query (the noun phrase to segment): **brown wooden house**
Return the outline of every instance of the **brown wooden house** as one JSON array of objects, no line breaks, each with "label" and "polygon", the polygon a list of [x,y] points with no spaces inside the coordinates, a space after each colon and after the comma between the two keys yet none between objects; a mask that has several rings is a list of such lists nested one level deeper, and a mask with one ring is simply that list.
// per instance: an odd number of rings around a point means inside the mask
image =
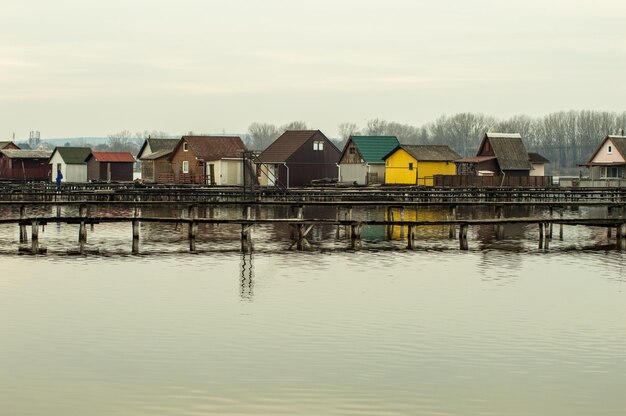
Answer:
[{"label": "brown wooden house", "polygon": [[50,171],[48,161],[52,152],[41,150],[24,150],[12,148],[5,148],[0,151],[0,179],[32,181],[48,180]]},{"label": "brown wooden house", "polygon": [[129,152],[102,152],[94,151],[86,158],[87,168],[87,176],[89,181],[106,181],[129,182],[133,180],[133,164],[136,162],[134,156]]},{"label": "brown wooden house", "polygon": [[144,142],[137,156],[137,160],[141,162],[142,181],[147,182],[156,183],[165,182],[172,177],[172,168],[169,158],[180,139],[163,139],[148,138]]},{"label": "brown wooden house", "polygon": [[523,143],[520,134],[490,133],[486,133],[482,141],[476,156],[462,159],[456,161],[457,167],[457,174],[462,175],[493,176],[530,176],[531,165],[529,156]]},{"label": "brown wooden house", "polygon": [[[244,174],[243,170],[245,146],[241,138],[236,136],[183,136],[177,144],[169,157],[172,170],[170,181],[177,183],[192,183],[227,186],[236,186],[244,184]],[[250,173],[250,169],[246,169],[246,182],[254,177]]]},{"label": "brown wooden house", "polygon": [[342,152],[319,130],[292,130],[284,133],[259,155],[259,162],[257,169],[260,185],[293,187],[310,185],[313,180],[327,179],[336,181],[338,177],[338,163]]}]

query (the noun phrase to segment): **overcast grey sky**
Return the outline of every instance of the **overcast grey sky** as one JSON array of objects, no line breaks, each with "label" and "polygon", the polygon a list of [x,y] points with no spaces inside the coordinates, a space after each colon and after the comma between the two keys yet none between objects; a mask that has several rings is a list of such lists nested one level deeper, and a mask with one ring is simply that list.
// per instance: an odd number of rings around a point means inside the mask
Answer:
[{"label": "overcast grey sky", "polygon": [[333,137],[340,122],[363,124],[372,117],[413,124],[426,123],[443,114],[470,111],[505,117],[522,113],[535,116],[558,110],[585,109],[624,111],[626,99],[626,1],[622,0],[440,0],[436,1],[404,0],[371,1],[367,0],[97,0],[0,0],[0,138],[27,137],[30,130],[40,130],[43,137],[102,136],[124,130],[160,130],[179,135],[187,131],[244,133],[252,121],[280,124],[299,119]]}]

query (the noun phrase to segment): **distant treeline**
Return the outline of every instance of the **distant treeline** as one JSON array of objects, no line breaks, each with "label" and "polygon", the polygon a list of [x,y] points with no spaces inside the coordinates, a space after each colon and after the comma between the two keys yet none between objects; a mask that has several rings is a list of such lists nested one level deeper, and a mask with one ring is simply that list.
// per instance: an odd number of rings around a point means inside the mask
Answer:
[{"label": "distant treeline", "polygon": [[[555,175],[576,175],[581,169],[578,164],[584,163],[607,134],[621,134],[626,127],[626,112],[584,111],[557,112],[539,117],[520,115],[503,120],[487,115],[471,113],[461,113],[448,116],[444,115],[434,121],[421,126],[416,126],[378,119],[369,120],[364,127],[353,123],[341,123],[338,127],[338,137],[333,137],[329,132],[325,132],[337,145],[341,150],[350,135],[396,135],[402,144],[446,144],[463,156],[475,156],[485,132],[520,133],[529,151],[538,153],[550,160],[549,171]],[[77,145],[91,147],[98,150],[127,151],[137,154],[145,138],[175,138],[179,136],[160,131],[145,131],[132,133],[128,130],[109,135],[107,142],[94,145],[85,138]],[[254,122],[249,126],[247,134],[239,134],[250,149],[257,150],[264,150],[286,130],[303,130],[308,128],[304,121],[295,121],[284,125]],[[42,146],[37,143],[28,143],[34,148]],[[190,130],[186,135],[195,135]]]},{"label": "distant treeline", "polygon": [[[584,163],[607,134],[619,134],[626,126],[626,113],[591,111],[579,111],[557,112],[534,118],[523,114],[502,120],[482,114],[462,113],[449,116],[442,116],[433,122],[420,126],[415,126],[378,119],[369,120],[364,127],[353,123],[340,123],[338,130],[340,137],[336,144],[341,148],[350,135],[394,135],[404,144],[446,144],[463,156],[475,156],[485,132],[520,133],[529,151],[538,153],[550,160],[549,171],[557,175],[575,175],[580,171],[579,164]],[[252,149],[262,150],[266,147],[288,127],[295,125],[302,128],[307,126],[302,122],[296,122],[279,127],[265,123],[254,123],[249,126],[249,133],[252,139],[249,144]]]}]

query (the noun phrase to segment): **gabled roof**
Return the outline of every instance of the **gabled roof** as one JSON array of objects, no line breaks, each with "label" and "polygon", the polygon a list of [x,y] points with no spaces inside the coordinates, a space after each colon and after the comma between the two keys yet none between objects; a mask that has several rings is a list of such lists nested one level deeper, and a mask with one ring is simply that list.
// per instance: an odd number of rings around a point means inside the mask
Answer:
[{"label": "gabled roof", "polygon": [[269,163],[278,163],[287,161],[292,154],[297,150],[313,136],[319,132],[322,136],[326,137],[318,130],[287,130],[263,151],[259,156],[260,162]]},{"label": "gabled roof", "polygon": [[174,149],[173,153],[177,152],[184,142],[188,143],[189,150],[199,159],[207,161],[224,159],[225,158],[242,158],[243,152],[246,148],[241,138],[237,136],[183,136]]},{"label": "gabled roof", "polygon": [[461,158],[461,156],[446,145],[399,145],[385,156],[385,160],[399,149],[406,151],[408,153],[418,161],[444,161],[448,162],[457,160]]},{"label": "gabled roof", "polygon": [[14,142],[10,141],[0,141],[0,149],[4,149],[9,146],[11,145],[15,146],[15,149],[20,149]]},{"label": "gabled roof", "polygon": [[400,144],[396,136],[350,136],[340,158],[341,159],[347,150],[351,141],[359,151],[363,159],[367,163],[384,163],[383,157],[396,148]]},{"label": "gabled roof", "polygon": [[133,155],[129,152],[108,152],[94,151],[88,156],[86,160],[94,159],[98,162],[105,163],[134,163],[135,159]]},{"label": "gabled roof", "polygon": [[142,159],[146,157],[143,154],[148,145],[153,153],[164,150],[168,150],[168,154],[175,148],[178,143],[180,139],[169,139],[147,138],[144,142],[137,155],[137,159]]},{"label": "gabled roof", "polygon": [[172,150],[168,149],[162,149],[142,157],[141,160],[155,160],[160,158],[165,157],[171,154],[173,149]]},{"label": "gabled roof", "polygon": [[468,157],[456,160],[454,161],[457,163],[481,163],[487,161],[496,159],[496,157],[494,156],[476,156],[472,157]]},{"label": "gabled roof", "polygon": [[616,149],[626,161],[626,136],[607,135],[599,144],[588,160],[586,165],[590,165],[597,154],[601,149],[604,145],[607,140],[611,140]]},{"label": "gabled roof", "polygon": [[52,153],[51,158],[53,157],[55,153],[58,153],[66,164],[85,164],[87,158],[91,153],[91,148],[83,147],[56,147]]},{"label": "gabled roof", "polygon": [[0,151],[3,154],[7,157],[13,159],[46,159],[50,158],[51,152],[46,150],[33,150],[11,149],[4,149]]},{"label": "gabled roof", "polygon": [[537,153],[531,152],[528,153],[529,157],[529,161],[532,163],[538,164],[543,163],[550,163],[550,161],[541,155]]},{"label": "gabled roof", "polygon": [[531,170],[528,154],[521,138],[521,134],[495,133],[486,133],[480,146],[477,156],[481,156],[481,151],[488,140],[496,157],[501,170]]}]

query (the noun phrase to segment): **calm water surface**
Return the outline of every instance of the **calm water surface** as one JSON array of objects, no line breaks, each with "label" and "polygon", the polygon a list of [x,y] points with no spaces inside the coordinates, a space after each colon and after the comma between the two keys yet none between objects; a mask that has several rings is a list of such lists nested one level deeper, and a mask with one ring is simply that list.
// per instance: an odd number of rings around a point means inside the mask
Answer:
[{"label": "calm water surface", "polygon": [[323,228],[311,237],[312,251],[303,253],[289,249],[288,231],[259,227],[254,231],[255,251],[251,254],[238,253],[237,230],[222,226],[205,229],[196,255],[187,253],[186,230],[142,228],[142,256],[130,256],[130,229],[124,225],[100,225],[89,231],[88,245],[99,254],[72,257],[66,252],[76,246],[77,227],[49,225],[41,235],[48,256],[17,256],[17,227],[0,227],[2,271],[0,281],[0,415],[322,415],[626,415],[626,398],[622,391],[626,380],[626,275],[623,252],[614,249],[604,230],[566,228],[565,241],[554,241],[548,250],[538,248],[534,228],[509,228],[505,240],[493,240],[490,230],[477,228],[470,233],[470,251],[462,252],[442,227],[422,231],[414,251],[406,251],[402,239],[384,239],[384,230],[372,229],[361,250],[350,250],[345,240],[333,240],[336,230]]}]

